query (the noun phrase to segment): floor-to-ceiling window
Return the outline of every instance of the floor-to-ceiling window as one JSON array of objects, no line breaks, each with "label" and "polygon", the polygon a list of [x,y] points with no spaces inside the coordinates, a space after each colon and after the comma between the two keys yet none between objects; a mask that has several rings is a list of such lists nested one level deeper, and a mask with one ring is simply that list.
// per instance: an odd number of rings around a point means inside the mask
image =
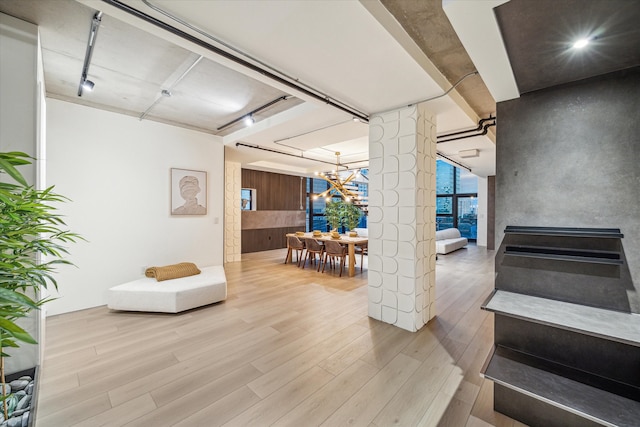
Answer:
[{"label": "floor-to-ceiling window", "polygon": [[477,240],[477,204],[478,180],[476,176],[465,170],[458,168],[441,160],[437,160],[436,167],[436,189],[437,193],[436,210],[436,226],[437,230],[449,228],[458,228],[462,236],[472,240]]},{"label": "floor-to-ceiling window", "polygon": [[322,193],[328,189],[328,183],[322,179],[316,178],[309,178],[307,181],[307,208],[306,212],[307,218],[307,231],[315,230],[328,231],[328,223],[324,213],[326,204],[325,198],[320,198],[314,199],[312,195]]}]

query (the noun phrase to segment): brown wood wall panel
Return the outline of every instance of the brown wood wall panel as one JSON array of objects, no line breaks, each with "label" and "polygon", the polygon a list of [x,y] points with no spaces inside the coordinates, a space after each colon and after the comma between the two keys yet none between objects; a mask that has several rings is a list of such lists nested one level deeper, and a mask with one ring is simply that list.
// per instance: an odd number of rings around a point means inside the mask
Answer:
[{"label": "brown wood wall panel", "polygon": [[282,228],[275,228],[248,230],[242,230],[242,253],[246,253],[285,248],[286,246],[286,234],[300,231],[300,227],[286,227]]},{"label": "brown wood wall panel", "polygon": [[300,210],[301,194],[302,196],[302,205],[305,206],[306,199],[306,178],[302,178],[302,193],[300,190],[300,184],[301,180],[299,176],[286,175],[280,174],[246,169],[242,169],[242,188],[252,188],[257,190],[257,210],[279,210],[283,211],[288,210]]},{"label": "brown wood wall panel", "polygon": [[[243,212],[242,253],[246,253],[285,248],[286,244],[286,234],[297,231],[305,230],[304,219],[301,226],[299,217],[291,215],[291,223],[284,223],[280,221],[273,221],[273,228],[245,229],[244,222],[245,214],[263,216],[270,214],[262,211],[298,211],[304,218],[305,210],[300,210],[301,193],[300,189],[301,178],[296,176],[242,169],[242,187],[256,189],[257,212]],[[306,178],[302,179],[302,205],[306,208]]]},{"label": "brown wood wall panel", "polygon": [[495,250],[495,210],[496,188],[496,176],[488,176],[488,192],[487,215],[487,250]]}]

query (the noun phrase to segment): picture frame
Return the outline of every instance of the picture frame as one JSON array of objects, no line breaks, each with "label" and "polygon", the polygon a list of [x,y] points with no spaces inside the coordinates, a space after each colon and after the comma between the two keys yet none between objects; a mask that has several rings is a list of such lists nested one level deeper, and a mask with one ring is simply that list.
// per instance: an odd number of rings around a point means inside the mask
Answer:
[{"label": "picture frame", "polygon": [[171,215],[176,215],[180,216],[187,215],[207,215],[207,172],[187,169],[171,168]]}]

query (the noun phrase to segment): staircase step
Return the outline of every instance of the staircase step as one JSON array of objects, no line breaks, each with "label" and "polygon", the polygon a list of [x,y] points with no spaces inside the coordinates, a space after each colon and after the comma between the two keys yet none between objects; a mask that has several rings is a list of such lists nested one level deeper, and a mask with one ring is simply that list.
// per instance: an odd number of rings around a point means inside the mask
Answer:
[{"label": "staircase step", "polygon": [[599,424],[607,426],[637,426],[640,419],[640,402],[594,387],[560,374],[556,371],[571,370],[571,368],[559,366],[551,362],[523,353],[503,347],[498,346],[490,356],[482,372],[483,376],[502,386],[552,406]]},{"label": "staircase step", "polygon": [[486,310],[529,321],[585,334],[633,346],[640,347],[640,315],[633,313],[627,313],[559,301],[504,291],[496,290],[482,307]]},{"label": "staircase step", "polygon": [[623,238],[624,236],[618,228],[586,228],[564,227],[539,227],[517,226],[507,226],[504,231],[507,234],[527,234],[536,235],[557,236],[580,237],[616,238]]},{"label": "staircase step", "polygon": [[506,245],[504,255],[509,256],[524,257],[540,259],[570,261],[614,265],[622,265],[623,261],[620,258],[620,252],[593,250],[534,246],[528,245]]}]

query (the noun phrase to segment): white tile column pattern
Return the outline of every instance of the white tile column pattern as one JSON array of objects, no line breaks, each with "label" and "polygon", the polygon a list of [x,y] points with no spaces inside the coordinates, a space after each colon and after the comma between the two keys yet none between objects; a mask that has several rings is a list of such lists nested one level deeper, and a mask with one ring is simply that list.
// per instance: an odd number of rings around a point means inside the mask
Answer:
[{"label": "white tile column pattern", "polygon": [[241,182],[241,164],[227,161],[225,164],[225,188],[224,243],[224,263],[241,261],[241,191],[242,187]]},{"label": "white tile column pattern", "polygon": [[369,134],[369,230],[368,312],[371,317],[410,331],[417,331],[435,316],[435,221],[436,117],[421,104],[371,116]]}]

